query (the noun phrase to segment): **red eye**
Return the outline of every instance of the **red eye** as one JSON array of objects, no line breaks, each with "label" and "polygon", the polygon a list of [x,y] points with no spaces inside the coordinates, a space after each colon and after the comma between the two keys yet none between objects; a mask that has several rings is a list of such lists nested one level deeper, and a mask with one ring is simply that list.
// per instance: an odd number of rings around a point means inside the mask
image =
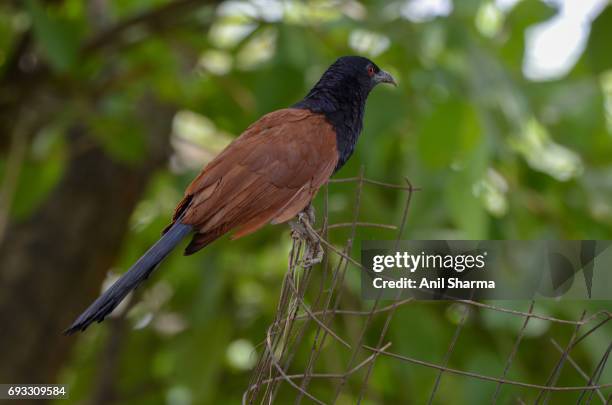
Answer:
[{"label": "red eye", "polygon": [[374,67],[371,65],[369,65],[367,69],[368,74],[370,77],[374,75],[375,71],[374,73]]}]

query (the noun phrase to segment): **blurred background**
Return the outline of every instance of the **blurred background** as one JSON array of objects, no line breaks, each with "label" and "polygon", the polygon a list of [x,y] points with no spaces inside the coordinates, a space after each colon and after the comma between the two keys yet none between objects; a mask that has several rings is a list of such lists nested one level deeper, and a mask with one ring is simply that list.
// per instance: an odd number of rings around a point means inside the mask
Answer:
[{"label": "blurred background", "polygon": [[[395,184],[408,180],[421,190],[414,195],[404,239],[612,239],[612,5],[606,0],[408,0],[404,1],[156,0],[6,0],[0,3],[0,374],[0,383],[69,383],[72,403],[214,404],[239,403],[275,312],[291,242],[287,226],[272,226],[239,241],[221,240],[189,259],[175,252],[114,318],[70,339],[59,334],[107,284],[124,271],[159,237],[185,187],[204,164],[259,116],[299,101],[331,62],[346,53],[368,56],[399,80],[399,88],[378,87],[369,98],[363,133],[354,156],[335,177],[354,177],[363,169],[366,177]],[[388,334],[396,346],[420,358],[441,361],[458,320],[450,303],[421,303],[397,314]],[[449,364],[459,368],[500,374],[522,321],[492,313],[472,318]],[[436,372],[390,361],[377,362],[364,403],[425,403]],[[544,322],[531,322],[525,333],[525,346],[508,375],[517,380],[543,384],[559,354],[543,335],[566,343],[574,330]],[[376,187],[364,189],[359,217],[364,221],[399,224],[405,194]],[[490,399],[495,385],[454,376],[446,379],[434,403],[481,403]],[[612,342],[612,328],[606,324],[572,353],[585,370],[593,370]],[[329,189],[329,211],[335,222],[352,219],[354,188],[338,185]],[[576,320],[583,310],[611,309],[609,303],[538,303],[536,312]],[[357,269],[350,269],[345,296],[353,307],[361,305]],[[357,231],[357,239],[394,238],[394,233],[364,228]],[[586,381],[570,370],[559,377],[560,385],[581,385]],[[351,404],[360,386],[348,386],[336,403]],[[556,394],[552,403],[575,403],[577,395]],[[504,390],[499,403],[516,403],[516,393]],[[291,403],[296,391],[285,391],[276,400]],[[334,389],[331,383],[317,389],[323,399]],[[333,371],[334,353],[320,368]],[[610,367],[603,371],[601,382],[612,381]],[[529,303],[507,303],[525,311]],[[526,390],[523,398],[536,398]]]}]

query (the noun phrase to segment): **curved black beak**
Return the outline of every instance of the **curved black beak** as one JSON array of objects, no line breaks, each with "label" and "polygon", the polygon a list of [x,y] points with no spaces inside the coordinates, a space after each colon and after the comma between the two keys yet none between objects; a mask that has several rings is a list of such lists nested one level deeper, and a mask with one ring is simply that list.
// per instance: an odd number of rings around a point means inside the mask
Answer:
[{"label": "curved black beak", "polygon": [[393,85],[397,87],[397,83],[393,77],[387,72],[383,70],[381,70],[373,76],[376,84],[383,83],[388,83]]}]

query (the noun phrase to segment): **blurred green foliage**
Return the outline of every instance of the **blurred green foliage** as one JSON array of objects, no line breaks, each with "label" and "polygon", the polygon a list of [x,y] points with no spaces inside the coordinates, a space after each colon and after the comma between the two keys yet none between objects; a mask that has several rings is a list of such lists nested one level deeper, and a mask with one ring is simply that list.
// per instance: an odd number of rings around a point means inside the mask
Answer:
[{"label": "blurred green foliage", "polygon": [[[116,271],[123,271],[158,238],[183,190],[205,161],[262,114],[298,102],[330,63],[341,55],[359,53],[370,57],[399,80],[399,88],[377,88],[368,101],[364,131],[354,156],[336,177],[355,176],[363,164],[367,177],[400,184],[407,178],[421,190],[414,197],[405,238],[444,239],[612,239],[612,6],[608,6],[595,21],[584,52],[570,72],[562,78],[535,83],[522,74],[526,29],[553,16],[557,11],[544,1],[526,0],[503,12],[486,0],[455,1],[452,14],[416,23],[400,16],[401,1],[295,2],[231,1],[217,8],[203,6],[178,23],[151,35],[134,29],[125,45],[107,53],[83,59],[81,49],[100,24],[111,24],[166,2],[150,0],[104,1],[104,17],[93,21],[87,2],[27,0],[22,4],[0,3],[0,70],[18,36],[31,26],[39,48],[67,92],[61,114],[52,117],[31,143],[15,196],[12,215],[25,219],[61,177],[65,146],[64,131],[76,117],[87,117],[97,142],[117,159],[135,163],[145,153],[143,127],[136,117],[135,101],[150,91],[178,109],[172,141],[176,151],[168,170],[158,174],[132,218],[133,224]],[[115,378],[120,403],[238,403],[248,383],[249,371],[275,311],[290,244],[287,227],[271,226],[255,235],[231,243],[224,238],[194,257],[171,256],[144,289],[142,300],[127,317],[138,328],[125,337]],[[500,374],[522,320],[505,314],[485,311],[470,317],[449,365],[496,376]],[[457,322],[454,305],[434,303],[408,306],[396,313],[389,335],[397,352],[440,363]],[[370,383],[370,403],[425,403],[433,385],[436,371],[380,358]],[[549,334],[562,344],[571,336],[572,327],[533,321],[508,376],[517,380],[543,384],[558,354],[542,334]],[[72,358],[63,371],[60,381],[72,385],[71,402],[77,403],[95,392],[109,334],[107,323],[83,334]],[[360,219],[369,222],[399,223],[404,194],[369,186],[365,189]],[[481,403],[489,400],[496,385],[445,374],[437,398],[438,403]],[[351,219],[354,188],[346,184],[329,188],[331,220],[337,223]],[[610,327],[575,350],[575,359],[592,370],[610,341]],[[537,304],[535,312],[576,319],[583,305]],[[335,371],[348,360],[330,348],[320,367]],[[508,403],[518,393],[525,398],[535,398],[533,391],[503,388],[501,403]],[[394,238],[393,233],[360,228],[357,239]],[[577,386],[585,382],[566,366],[558,383]],[[346,306],[360,306],[358,283],[349,283]],[[359,389],[358,380],[351,382],[340,403],[353,403]],[[327,398],[333,391],[333,384],[315,385],[315,393]],[[554,394],[552,403],[574,403],[576,396]],[[308,348],[295,359],[296,371],[307,360]],[[286,403],[295,392],[283,388],[278,403]],[[346,333],[354,326],[348,321],[333,326]],[[375,342],[382,324],[375,323],[369,337]],[[507,307],[526,311],[527,303],[507,303]],[[612,380],[609,366],[601,381]],[[339,243],[346,234],[339,231],[333,236]]]}]

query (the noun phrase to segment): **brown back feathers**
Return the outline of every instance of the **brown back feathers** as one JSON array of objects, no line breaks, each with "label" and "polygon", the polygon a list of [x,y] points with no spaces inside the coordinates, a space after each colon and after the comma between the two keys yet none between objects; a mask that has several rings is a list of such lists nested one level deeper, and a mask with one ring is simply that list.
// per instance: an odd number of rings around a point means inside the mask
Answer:
[{"label": "brown back feathers", "polygon": [[180,222],[194,226],[196,232],[185,253],[190,255],[231,230],[236,230],[232,238],[238,238],[254,232],[268,223],[282,223],[292,218],[309,204],[318,190],[331,176],[338,161],[335,132],[324,116],[302,109],[283,109],[267,114],[250,126],[246,131],[205,167],[187,189],[184,198],[179,204],[175,213],[174,221],[180,218]]}]

